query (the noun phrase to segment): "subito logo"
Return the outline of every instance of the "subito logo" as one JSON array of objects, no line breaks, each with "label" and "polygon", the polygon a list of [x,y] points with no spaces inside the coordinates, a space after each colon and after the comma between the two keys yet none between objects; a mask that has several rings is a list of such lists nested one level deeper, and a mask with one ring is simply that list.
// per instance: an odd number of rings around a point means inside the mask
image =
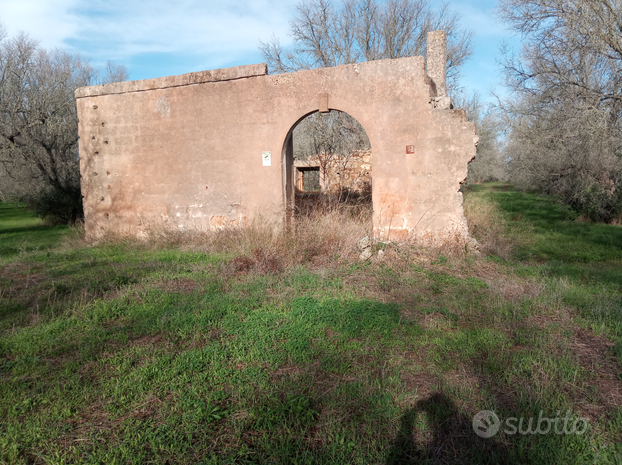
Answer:
[{"label": "subito logo", "polygon": [[490,411],[481,411],[475,415],[472,423],[474,431],[477,435],[483,438],[490,438],[497,434],[500,428],[501,424],[500,420],[494,412]]}]

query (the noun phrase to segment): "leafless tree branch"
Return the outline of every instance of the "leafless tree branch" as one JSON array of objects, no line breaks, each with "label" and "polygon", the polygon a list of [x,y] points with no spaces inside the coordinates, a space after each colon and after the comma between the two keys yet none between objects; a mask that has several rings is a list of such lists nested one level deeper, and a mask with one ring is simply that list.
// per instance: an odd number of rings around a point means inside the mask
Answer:
[{"label": "leafless tree branch", "polygon": [[40,48],[37,42],[23,33],[9,39],[0,27],[0,54],[0,177],[3,192],[13,191],[19,194],[32,194],[48,186],[60,192],[77,192],[79,185],[79,158],[77,146],[78,136],[76,107],[74,94],[76,87],[127,79],[127,72],[124,67],[109,62],[101,74],[79,55],[57,50],[48,51]]},{"label": "leafless tree branch", "polygon": [[570,205],[598,220],[611,220],[622,211],[622,0],[501,0],[499,16],[523,36],[524,45],[518,57],[506,52],[505,67],[507,85],[513,91],[512,96],[501,103],[511,130],[508,140],[508,154],[511,158],[512,176],[517,182],[544,192],[558,194]]}]

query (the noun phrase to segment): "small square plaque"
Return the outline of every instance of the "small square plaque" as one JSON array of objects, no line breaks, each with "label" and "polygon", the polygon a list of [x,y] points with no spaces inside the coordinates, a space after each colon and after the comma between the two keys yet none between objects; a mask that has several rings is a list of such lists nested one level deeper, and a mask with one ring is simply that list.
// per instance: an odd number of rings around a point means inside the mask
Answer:
[{"label": "small square plaque", "polygon": [[271,152],[269,151],[265,151],[263,152],[262,153],[262,165],[265,166],[271,166]]},{"label": "small square plaque", "polygon": [[409,154],[414,154],[415,152],[415,146],[413,145],[410,145],[406,146],[406,153]]}]

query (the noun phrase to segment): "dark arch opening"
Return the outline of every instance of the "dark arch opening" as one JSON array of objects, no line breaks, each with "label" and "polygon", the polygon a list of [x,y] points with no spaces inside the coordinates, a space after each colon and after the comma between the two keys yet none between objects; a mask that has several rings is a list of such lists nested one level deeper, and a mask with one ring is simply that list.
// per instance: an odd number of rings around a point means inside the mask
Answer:
[{"label": "dark arch opening", "polygon": [[284,183],[284,192],[288,219],[320,212],[343,210],[354,214],[372,217],[372,159],[371,146],[366,132],[360,123],[349,114],[335,109],[324,113],[316,112],[306,115],[293,125],[289,132],[283,149]]}]

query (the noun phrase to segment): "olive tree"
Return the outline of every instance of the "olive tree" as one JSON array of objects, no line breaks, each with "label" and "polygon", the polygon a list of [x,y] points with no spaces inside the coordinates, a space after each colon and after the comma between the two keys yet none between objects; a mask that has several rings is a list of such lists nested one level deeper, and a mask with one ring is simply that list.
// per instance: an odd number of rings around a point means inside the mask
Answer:
[{"label": "olive tree", "polygon": [[[77,87],[126,79],[128,74],[123,67],[109,63],[103,73],[97,71],[79,55],[57,50],[49,51],[41,48],[36,41],[22,33],[11,39],[4,38],[0,44],[0,158],[2,190],[24,197],[36,198],[63,210],[56,220],[69,221],[77,219],[81,214],[81,207],[78,143],[78,123],[74,93]],[[41,209],[46,205],[38,205]]]},{"label": "olive tree", "polygon": [[510,130],[507,147],[512,179],[525,186],[547,193],[560,195],[563,201],[595,220],[610,221],[622,213],[622,0],[502,0],[499,9],[500,17],[523,36],[523,48],[517,56],[506,53],[505,67],[507,84],[512,92],[511,97],[503,100],[501,105],[507,114]]}]

